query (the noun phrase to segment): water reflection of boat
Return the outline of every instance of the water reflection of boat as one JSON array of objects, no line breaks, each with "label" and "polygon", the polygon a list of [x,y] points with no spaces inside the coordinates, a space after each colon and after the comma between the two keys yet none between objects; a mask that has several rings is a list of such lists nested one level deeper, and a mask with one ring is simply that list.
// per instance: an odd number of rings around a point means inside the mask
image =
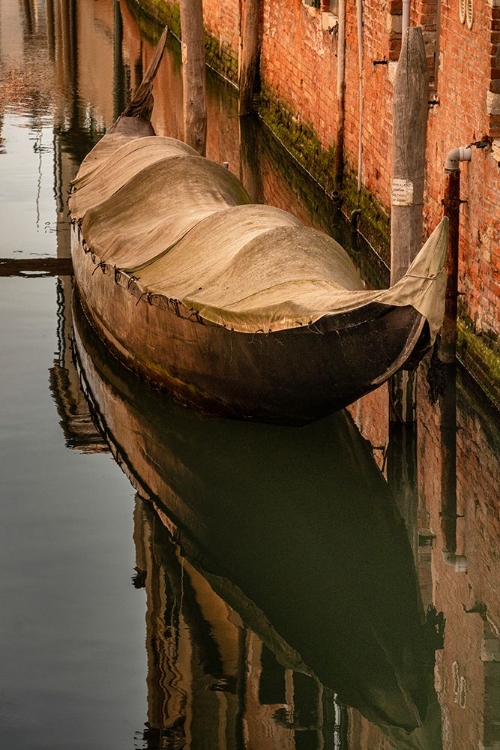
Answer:
[{"label": "water reflection of boat", "polygon": [[430,347],[442,322],[445,278],[443,268],[446,245],[446,218],[435,230],[402,280],[388,290],[365,290],[357,272],[345,250],[328,235],[308,228],[287,212],[265,205],[253,205],[239,181],[226,168],[198,155],[193,149],[177,140],[155,136],[142,106],[145,89],[85,159],[73,184],[69,207],[74,228],[72,253],[76,281],[87,312],[100,336],[132,369],[166,387],[181,399],[210,413],[271,422],[307,423],[342,407],[377,387],[403,366],[413,366]]},{"label": "water reflection of boat", "polygon": [[[114,360],[90,328],[78,302],[75,307],[75,343],[84,385],[119,463],[142,494],[154,502],[166,525],[171,527],[189,560],[203,572],[215,590],[232,606],[284,664],[312,675],[339,694],[340,699],[389,732],[427,727],[429,686],[432,682],[434,653],[429,645],[414,566],[406,531],[368,448],[344,411],[300,429],[201,417],[144,387]],[[414,747],[440,747],[435,744],[408,745]]]}]

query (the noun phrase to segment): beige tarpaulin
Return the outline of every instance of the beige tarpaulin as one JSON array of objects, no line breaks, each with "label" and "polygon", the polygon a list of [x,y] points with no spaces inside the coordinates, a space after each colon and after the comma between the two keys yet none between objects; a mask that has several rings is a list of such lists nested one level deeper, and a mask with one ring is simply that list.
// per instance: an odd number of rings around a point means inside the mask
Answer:
[{"label": "beige tarpaulin", "polygon": [[402,306],[411,305],[429,320],[432,341],[443,322],[445,278],[443,270],[447,245],[447,219],[439,224],[403,278],[389,290],[365,290],[356,270],[345,250],[329,236],[307,227],[287,212],[268,206],[252,204],[238,180],[225,168],[196,154],[190,147],[173,139],[153,136],[128,140],[114,134],[104,137],[90,159],[82,164],[70,201],[71,216],[80,223],[83,237],[98,259],[132,274],[144,292],[158,294],[180,301],[204,319],[242,332],[281,330],[314,323],[325,315],[346,312],[373,302]]}]

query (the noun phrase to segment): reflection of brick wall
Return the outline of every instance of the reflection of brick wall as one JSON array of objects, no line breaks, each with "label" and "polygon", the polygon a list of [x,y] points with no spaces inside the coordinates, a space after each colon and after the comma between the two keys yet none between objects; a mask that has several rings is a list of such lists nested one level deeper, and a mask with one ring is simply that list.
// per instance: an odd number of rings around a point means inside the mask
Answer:
[{"label": "reflection of brick wall", "polygon": [[205,23],[210,32],[218,42],[221,56],[226,55],[237,61],[237,53],[239,45],[239,4],[233,0],[217,0],[217,2],[204,3],[204,13]]},{"label": "reflection of brick wall", "polygon": [[361,714],[351,709],[348,713],[348,747],[361,750],[393,750],[394,747],[384,735],[381,729],[374,725],[369,723]]},{"label": "reflection of brick wall", "polygon": [[386,384],[364,397],[348,408],[353,420],[363,436],[371,444],[373,455],[380,469],[385,473],[386,467],[386,456],[389,438],[389,424],[388,420],[389,408],[389,399],[388,388]]},{"label": "reflection of brick wall", "polygon": [[437,653],[437,684],[441,693],[443,717],[444,750],[459,747],[489,747],[484,741],[490,724],[488,702],[499,702],[498,692],[485,694],[486,670],[484,652],[485,633],[500,632],[500,556],[498,543],[500,536],[500,515],[498,501],[500,482],[500,434],[493,420],[480,411],[478,404],[464,401],[465,391],[459,390],[457,420],[457,513],[464,518],[457,518],[456,553],[467,558],[467,573],[457,571],[452,559],[446,564],[441,550],[450,542],[444,538],[442,530],[441,486],[442,456],[440,440],[440,409],[428,403],[425,386],[422,381],[419,396],[419,484],[420,494],[419,525],[425,528],[426,523],[435,536],[431,561],[434,601],[437,608],[444,611],[446,621],[444,650]]},{"label": "reflection of brick wall", "polygon": [[[457,433],[459,512],[465,515],[463,534],[464,551],[470,563],[479,574],[474,584],[474,600],[485,602],[488,608],[488,617],[500,632],[500,434],[496,431],[493,419],[489,424],[471,408],[460,411],[459,428]],[[470,527],[474,528],[474,534],[469,533]],[[470,607],[475,602],[469,602]]]}]

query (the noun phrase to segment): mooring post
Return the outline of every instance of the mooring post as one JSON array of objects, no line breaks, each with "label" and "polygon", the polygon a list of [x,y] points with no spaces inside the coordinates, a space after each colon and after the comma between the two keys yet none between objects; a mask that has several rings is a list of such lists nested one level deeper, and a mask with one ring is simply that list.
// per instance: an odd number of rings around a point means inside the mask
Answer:
[{"label": "mooring post", "polygon": [[114,7],[114,24],[113,47],[113,114],[115,122],[124,111],[126,104],[125,97],[124,74],[124,66],[122,49],[123,41],[123,24],[119,0],[115,0]]},{"label": "mooring post", "polygon": [[206,134],[207,126],[206,103],[206,83],[203,8],[202,0],[180,0],[180,12],[182,43],[183,118],[184,122],[184,139],[186,143],[194,148],[203,156],[206,154]]},{"label": "mooring post", "polygon": [[[421,27],[410,27],[406,31],[394,81],[393,104],[393,169],[391,201],[391,285],[395,284],[405,273],[421,247],[423,230],[422,210],[424,183],[426,138],[429,94],[429,79],[424,41]],[[392,377],[390,384],[390,421],[413,422],[416,418],[416,399],[415,376],[413,372],[403,371]]]},{"label": "mooring post", "polygon": [[241,37],[239,67],[239,115],[244,116],[254,112],[254,105],[253,101],[260,48],[260,6],[261,0],[243,0],[240,5],[240,20],[241,28],[240,33]]}]

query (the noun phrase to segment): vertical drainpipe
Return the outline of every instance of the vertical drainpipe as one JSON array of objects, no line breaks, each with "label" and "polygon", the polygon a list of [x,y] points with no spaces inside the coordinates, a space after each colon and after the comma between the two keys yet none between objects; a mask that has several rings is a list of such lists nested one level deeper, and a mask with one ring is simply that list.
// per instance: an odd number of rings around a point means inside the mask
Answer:
[{"label": "vertical drainpipe", "polygon": [[460,161],[471,161],[471,147],[458,147],[448,153],[445,164],[445,178],[444,213],[449,219],[449,238],[447,262],[447,279],[444,320],[441,332],[441,341],[439,351],[441,361],[447,364],[454,364],[456,354],[457,318],[458,274],[459,237],[460,177]]},{"label": "vertical drainpipe", "polygon": [[343,184],[344,162],[344,140],[345,136],[344,132],[345,120],[345,60],[346,30],[345,7],[345,0],[339,0],[338,5],[337,77],[337,106],[338,110],[337,123],[336,154],[336,170],[335,181],[337,194],[340,195]]},{"label": "vertical drainpipe", "polygon": [[471,160],[471,146],[455,148],[448,153],[445,164],[444,214],[449,218],[449,235],[447,261],[447,282],[445,296],[445,311],[438,352],[444,384],[439,395],[441,451],[441,527],[443,542],[443,560],[448,565],[463,573],[467,571],[467,561],[464,555],[457,555],[457,455],[456,379],[457,300],[458,286],[459,236],[460,206],[460,162]]},{"label": "vertical drainpipe", "polygon": [[357,184],[358,198],[361,191],[362,179],[362,168],[363,146],[362,142],[363,132],[363,31],[362,27],[363,23],[363,0],[357,0],[356,6],[357,8],[357,29],[358,51],[359,79],[359,132],[358,155],[358,177]]}]

